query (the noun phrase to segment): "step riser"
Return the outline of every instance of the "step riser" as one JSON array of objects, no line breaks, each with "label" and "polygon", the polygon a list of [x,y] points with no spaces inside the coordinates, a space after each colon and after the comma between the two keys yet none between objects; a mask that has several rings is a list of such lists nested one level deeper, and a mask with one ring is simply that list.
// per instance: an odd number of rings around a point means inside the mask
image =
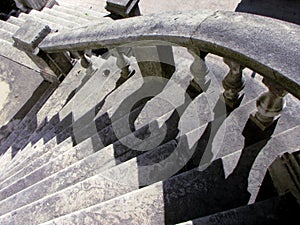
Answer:
[{"label": "step riser", "polygon": [[[5,174],[6,179],[10,176],[16,173],[20,170],[24,168],[29,164],[32,162],[32,158],[37,158],[41,156],[52,149],[57,145],[56,140],[55,138],[48,142],[47,144],[43,145],[39,148],[36,148],[35,151],[30,151],[30,154],[26,154],[25,157],[26,158],[20,161],[22,162],[17,163],[17,165],[9,170],[9,174]],[[70,143],[73,143],[72,140],[69,140]],[[32,149],[30,148],[29,148],[30,150]]]},{"label": "step riser", "polygon": [[[57,156],[65,152],[65,151],[73,146],[72,142],[72,138],[68,137],[67,139],[62,142],[62,143],[55,147],[50,151],[47,152],[40,157],[35,160],[31,159],[33,162],[13,175],[7,178],[7,179],[0,183],[0,189],[4,188],[33,171],[39,167],[40,167]],[[104,136],[104,134],[112,137],[114,136],[113,131],[114,131],[112,127],[108,122],[106,126],[97,133],[97,130],[93,129],[93,135],[91,135],[83,140],[79,142],[79,146],[75,147],[80,149],[80,143],[90,137],[99,137]],[[107,142],[103,142],[98,148],[103,147],[112,143],[113,142],[117,141],[116,137]],[[132,112],[131,111],[131,116],[134,116],[134,114],[138,114],[140,110],[138,107],[137,109]],[[128,117],[126,114],[124,119],[119,119],[122,121]],[[44,177],[48,176],[51,174],[47,173]],[[101,131],[107,127],[108,127],[105,131]],[[117,125],[112,125],[115,127],[119,126]],[[44,170],[50,172],[48,171],[50,170],[46,169]],[[43,178],[40,174],[39,177]],[[66,130],[69,130],[73,127],[69,127],[71,128]],[[111,130],[108,133],[107,130]],[[64,135],[68,135],[70,133],[68,133]],[[72,132],[70,135],[73,136]],[[57,170],[55,171],[53,173],[57,172]],[[62,134],[59,135],[62,136]]]},{"label": "step riser", "polygon": [[[67,76],[64,81],[64,83],[60,84],[58,88],[54,92],[47,101],[41,108],[38,113],[35,112],[34,114],[37,118],[38,127],[43,127],[43,124],[47,124],[47,117],[55,114],[62,108],[64,103],[68,97],[68,96],[81,82],[85,73],[78,62],[74,67],[71,72],[77,75],[75,76]],[[22,154],[17,154],[14,159],[16,159],[15,163],[9,166],[8,171],[18,164],[22,162],[26,157],[31,154],[26,151],[19,152]],[[7,143],[7,146],[10,146],[23,130],[27,126],[27,122],[24,121],[24,126],[14,132],[18,135],[12,135],[9,143]],[[1,180],[6,179],[10,174],[6,174]],[[26,147],[30,152],[30,143]],[[37,147],[35,143],[32,148],[33,149]],[[35,136],[36,131],[31,135]],[[20,161],[18,158],[21,156]],[[2,146],[3,148],[8,147]]]},{"label": "step riser", "polygon": [[[123,160],[127,160],[136,156],[143,153],[142,151],[133,151],[129,148],[125,146],[120,143],[115,143],[106,148],[102,149],[98,152],[86,158],[80,162],[60,172],[48,179],[41,182],[37,185],[30,187],[25,193],[24,191],[12,197],[13,201],[9,200],[1,202],[1,211],[6,213],[9,208],[9,204],[13,203],[12,207],[16,207],[18,203],[17,204],[17,199],[21,199],[21,202],[31,201],[35,199],[39,199],[45,195],[50,194],[61,189],[80,181],[101,171],[115,165],[117,161],[121,162]],[[67,153],[64,160],[58,160],[61,164],[56,163],[57,160],[53,163],[45,167],[40,172],[46,173],[43,177],[50,176],[49,171],[57,170],[61,169],[60,166],[66,164],[65,167],[69,162],[70,158]],[[134,133],[141,139],[147,133],[148,127],[147,125]],[[87,156],[82,153],[79,154],[79,150],[80,151],[86,150],[77,146],[75,153],[69,152],[75,156],[80,155]],[[96,141],[92,140],[86,143],[88,144],[92,142],[93,149],[96,142],[101,143],[98,136],[93,137]],[[69,175],[76,173],[80,169],[81,171],[81,176],[79,177]],[[160,132],[151,138],[153,139],[157,139],[157,136],[161,135]],[[174,138],[177,133],[176,128],[174,135],[170,136],[169,139]],[[41,176],[42,173],[36,174],[30,174],[35,177]],[[44,190],[41,192],[32,192],[34,190]],[[123,157],[119,161],[118,154]],[[126,136],[122,142],[126,142],[127,137]],[[104,144],[100,144],[100,148],[102,148]],[[133,138],[129,137],[129,142]],[[113,150],[117,147],[118,151]],[[28,178],[29,181],[34,178]],[[55,189],[54,182],[57,186]],[[84,166],[89,164],[89,167]],[[167,138],[165,141],[169,141]],[[20,185],[14,185],[15,187]],[[68,174],[67,176],[63,174]],[[34,197],[33,193],[36,195]],[[93,150],[96,151],[97,149]]]},{"label": "step riser", "polygon": [[65,20],[72,21],[72,22],[82,26],[87,25],[88,25],[89,21],[79,17],[77,17],[63,13],[59,12],[46,8],[45,7],[42,11],[42,13],[48,14],[48,15],[57,17],[61,18]]},{"label": "step riser", "polygon": [[96,15],[96,13],[95,13],[91,15],[87,12],[85,13],[81,11],[80,12],[78,11],[72,10],[63,6],[54,6],[52,9],[56,11],[57,11],[71,15],[72,15],[86,19],[90,21],[91,22],[95,21],[100,21],[100,19],[102,19],[104,15],[100,13]]},{"label": "step riser", "polygon": [[[0,189],[7,187],[15,182],[33,171],[37,168],[41,167],[42,166],[50,160],[65,152],[65,151],[73,146],[72,141],[73,140],[67,139],[66,142],[63,143],[63,146],[59,146],[52,149],[44,154],[43,153],[43,157],[38,158],[32,162],[32,163],[10,177],[9,177],[0,184]],[[32,180],[33,182],[37,182],[36,180]]]},{"label": "step riser", "polygon": [[41,19],[49,21],[53,23],[62,25],[63,26],[71,29],[72,28],[79,27],[79,25],[73,22],[68,21],[64,19],[50,15],[44,14],[43,13],[38,11],[32,10],[29,14]]},{"label": "step riser", "polygon": [[13,40],[12,37],[13,33],[6,31],[2,29],[0,29],[0,39],[8,42],[12,44],[13,44]]},{"label": "step riser", "polygon": [[36,121],[36,114],[37,112],[49,98],[55,89],[56,89],[57,85],[52,85],[47,88],[47,89],[43,94],[41,97],[37,102],[27,114],[18,126],[18,127],[8,138],[1,146],[0,151],[4,151],[14,144],[18,139],[18,138],[23,132],[24,129],[25,131],[30,123],[35,123]]},{"label": "step riser", "polygon": [[[91,177],[91,174],[95,174],[95,172],[100,172],[104,170],[102,169],[107,169],[107,166],[112,167],[110,166],[115,165],[115,162],[119,160],[116,154],[117,152],[113,154],[104,152],[104,148],[97,153],[90,157],[95,163],[96,154],[100,156],[99,160],[96,160],[99,163],[95,164],[99,167],[99,164],[106,166],[98,168],[97,167],[89,168],[87,172]],[[140,163],[145,164],[149,159],[153,158],[153,161],[160,161],[164,157],[173,151],[175,146],[176,146],[176,142],[172,141],[170,144],[166,144],[162,147],[158,148],[158,150],[153,150],[150,157],[148,153],[143,158],[143,154],[139,160]],[[119,155],[121,156],[120,161],[121,162],[137,156],[138,155],[144,153],[139,151],[133,151],[129,149],[125,146],[123,146],[123,150],[119,149]],[[136,161],[132,160],[128,163],[122,164],[115,169],[112,170],[115,177],[116,177],[120,169],[123,170],[124,166],[128,168],[131,172],[129,176],[125,176],[125,178],[129,178],[133,174],[137,174],[137,172],[132,172],[137,170]],[[24,203],[24,199],[26,196],[30,196],[31,190],[33,188],[37,190],[41,188],[46,192],[45,187],[53,187],[53,183],[46,182],[42,182],[40,187],[32,187],[30,190],[29,188],[27,193],[24,192],[19,194],[20,198]],[[177,125],[173,128],[168,127],[175,131],[173,137],[169,137],[169,139],[165,139],[166,142],[174,138],[177,133]],[[58,174],[61,176],[52,177],[53,182],[62,179],[59,177],[66,177],[64,174]],[[12,201],[8,199],[2,203],[3,207],[6,206],[7,210],[9,205]],[[107,163],[103,159],[103,155],[108,156],[109,154],[111,158]],[[13,196],[14,202],[15,207],[16,201],[19,197]],[[151,181],[147,180],[147,184],[152,183],[158,181],[156,180]],[[70,182],[70,178],[69,181],[62,181],[58,184],[66,183],[66,184]],[[180,168],[177,168],[172,172],[176,173]],[[157,136],[160,136],[159,131],[158,134],[152,139],[156,139]],[[85,175],[84,174],[82,168],[81,170],[81,176]],[[112,150],[106,147],[106,151],[110,151]],[[72,182],[74,183],[80,180],[76,179]],[[181,148],[185,148],[185,145],[181,145],[180,149]],[[75,171],[81,167],[76,167],[75,166],[76,170],[70,170]],[[55,189],[48,193],[53,193],[53,191],[58,191]],[[82,165],[92,164],[91,163],[85,163]],[[155,178],[160,180],[161,176]],[[171,121],[170,124],[177,124]],[[203,133],[205,127],[201,129]],[[158,154],[161,158],[157,159]],[[143,137],[145,133],[141,133]],[[50,168],[44,170],[48,171]],[[131,187],[133,185],[127,184]],[[114,146],[118,146],[116,143]],[[154,155],[153,152],[157,152]],[[180,157],[177,155],[176,153],[176,157]],[[37,197],[42,197],[41,195]],[[121,141],[124,143],[125,141]],[[149,173],[146,177],[148,177]],[[170,176],[169,174],[166,176]],[[13,205],[10,206],[13,207]],[[118,145],[121,146],[123,145]],[[178,151],[181,152],[183,151]],[[75,172],[70,172],[73,173]],[[121,183],[123,182],[118,182]],[[124,186],[124,181],[123,184]],[[31,198],[32,200],[32,195]]]},{"label": "step riser", "polygon": [[[43,170],[37,170],[26,177],[16,182],[5,188],[0,191],[0,199],[4,199],[20,191],[42,179],[50,175],[54,172],[51,168],[44,167]],[[95,137],[97,141],[97,145],[98,149],[100,149],[112,143],[117,140],[117,138],[113,138],[110,136],[105,136],[107,135],[107,131],[103,132],[102,130],[101,132],[94,136]],[[146,126],[141,129],[134,133],[140,137],[144,137],[147,132],[148,128],[148,126]],[[110,126],[109,128],[105,130],[110,130],[110,131],[113,136],[114,131]],[[115,161],[115,157],[117,157],[117,155],[113,155],[112,157],[111,155],[111,161]],[[100,166],[101,165],[96,164],[96,168]],[[124,151],[120,151],[120,153],[124,154]],[[81,179],[85,178],[83,176],[79,178]],[[100,136],[105,137],[99,139]],[[99,134],[102,132],[104,135]],[[89,171],[90,174],[93,171]],[[93,157],[90,159],[94,160]],[[157,135],[153,137],[154,139]],[[101,160],[101,157],[98,159]],[[128,152],[128,148],[124,148],[127,149]],[[174,139],[174,134],[173,137]]]},{"label": "step riser", "polygon": [[[247,190],[248,182],[248,173],[261,147],[265,140],[244,148],[244,155],[240,157],[240,163],[229,177],[225,178],[223,159],[215,160],[205,171],[199,171],[197,168],[168,179],[163,182],[159,182],[147,187],[110,200],[91,207],[54,220],[57,224],[62,221],[67,224],[75,221],[83,221],[87,215],[91,216],[96,221],[106,221],[105,215],[117,215],[120,220],[130,218],[131,223],[140,222],[146,212],[148,214],[147,218],[151,218],[148,223],[157,225],[157,221],[164,221],[164,224],[172,224],[181,222],[192,218],[199,217],[234,208],[247,204],[249,200],[250,195]],[[109,181],[113,180],[117,185],[122,184],[125,186],[133,188],[143,184],[142,182],[146,174],[140,171],[124,164],[105,171],[100,175],[102,180],[105,176]],[[276,139],[284,138],[288,135],[293,135],[293,133],[298,133],[299,127],[288,134],[284,133],[276,137]],[[144,162],[146,165],[151,164],[151,157],[146,157],[150,152],[138,158],[144,157]],[[155,163],[160,154],[153,154]],[[234,162],[235,155],[229,155],[226,160],[231,157]],[[142,165],[143,161],[136,160]],[[150,207],[148,212],[147,206]],[[240,183],[237,187],[236,183]],[[80,193],[81,197],[84,194]],[[83,183],[89,181],[85,180]]]}]

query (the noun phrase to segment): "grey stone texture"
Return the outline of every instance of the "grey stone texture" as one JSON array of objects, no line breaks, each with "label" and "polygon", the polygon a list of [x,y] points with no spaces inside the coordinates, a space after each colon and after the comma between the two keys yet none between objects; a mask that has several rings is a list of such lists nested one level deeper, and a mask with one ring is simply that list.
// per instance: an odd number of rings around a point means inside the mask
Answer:
[{"label": "grey stone texture", "polygon": [[[108,47],[112,49],[118,45],[127,44],[126,48],[118,49],[128,61],[129,69],[136,72],[127,79],[121,78],[122,67],[114,57],[91,56],[92,65],[85,69],[78,60],[68,75],[50,96],[45,93],[44,97],[45,103],[39,102],[21,122],[17,121],[20,131],[14,131],[0,148],[6,151],[0,158],[0,224],[155,224],[256,224],[281,223],[296,216],[300,206],[290,194],[281,195],[290,184],[279,186],[281,173],[276,177],[276,168],[269,169],[275,159],[285,153],[292,153],[300,149],[299,84],[299,44],[299,26],[258,16],[216,10],[217,1],[211,0],[210,11],[194,11],[195,6],[201,4],[206,8],[207,2],[192,0],[187,5],[175,0],[156,2],[157,6],[168,6],[171,12],[178,3],[183,9],[192,8],[190,12],[173,12],[114,21],[110,19],[100,20],[106,2],[57,0],[62,5],[29,14],[22,14],[22,18],[30,17],[46,23],[58,32],[50,33],[38,47],[50,54],[62,51]],[[138,51],[125,51],[141,40],[146,48],[156,54],[158,40],[172,43],[173,60],[167,61],[176,66],[167,82],[148,80],[139,63],[148,55],[142,53],[136,58],[132,56]],[[270,78],[290,93],[285,96],[286,106],[273,124],[262,132],[248,117],[257,111],[256,100],[268,89],[262,81],[264,77]],[[238,95],[235,104],[226,104],[223,93],[222,82],[231,69],[232,74],[238,74],[238,79],[230,79],[225,82],[225,96]],[[15,34],[24,40],[22,44],[31,43],[30,51],[36,48],[34,32],[31,37],[21,35],[22,28]],[[1,24],[11,33],[23,21],[13,20]],[[140,5],[149,5],[144,14],[150,13],[156,6],[151,0],[145,0]],[[124,10],[132,1],[110,0]],[[234,9],[238,1],[234,0],[217,4],[221,8],[227,6]],[[221,57],[235,61],[236,65],[228,68]],[[8,34],[3,34],[3,46],[11,46]],[[152,57],[148,66],[161,57]],[[299,159],[292,156],[284,162]],[[146,72],[151,75],[155,69],[151,68]],[[198,81],[202,82],[199,88],[194,84]],[[242,76],[245,85],[240,84]],[[276,178],[278,183],[271,183]],[[86,23],[90,25],[81,28]],[[299,166],[295,163],[288,165]]]},{"label": "grey stone texture", "polygon": [[[19,118],[14,118],[19,110],[20,110],[31,97],[35,89],[42,83],[42,79],[37,72],[31,69],[24,66],[20,65],[15,62],[4,57],[0,56],[1,61],[0,70],[1,78],[1,82],[6,83],[8,86],[7,94],[6,97],[4,92],[1,97],[5,100],[0,110],[0,126],[6,125],[10,121]],[[24,76],[18,76],[23,72]],[[3,86],[3,91],[5,90]]]}]

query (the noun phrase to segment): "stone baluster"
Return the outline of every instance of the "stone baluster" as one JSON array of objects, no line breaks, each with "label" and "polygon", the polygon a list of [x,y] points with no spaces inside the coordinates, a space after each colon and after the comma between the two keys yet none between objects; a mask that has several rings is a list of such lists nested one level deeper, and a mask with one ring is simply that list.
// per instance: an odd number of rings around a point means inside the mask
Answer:
[{"label": "stone baluster", "polygon": [[117,66],[121,71],[120,75],[121,75],[120,79],[122,83],[128,79],[132,74],[133,72],[130,68],[130,63],[128,59],[126,58],[125,57],[123,53],[120,49],[116,48],[112,50],[112,54],[117,58],[116,64]]},{"label": "stone baluster", "polygon": [[224,62],[229,66],[230,70],[226,76],[223,80],[222,83],[224,89],[223,95],[225,102],[229,107],[234,108],[241,100],[242,96],[240,92],[243,90],[244,86],[243,72],[241,71],[245,68],[238,63],[232,60],[226,59],[224,57]]},{"label": "stone baluster", "polygon": [[[80,59],[80,63],[82,67],[86,69],[86,72],[88,76],[92,76],[97,70],[98,69],[94,67],[92,62],[90,58],[87,53],[87,51],[78,51],[77,54],[78,55]],[[71,53],[74,54],[74,53],[75,52]],[[76,54],[75,55],[76,57]]]},{"label": "stone baluster", "polygon": [[80,63],[82,67],[86,69],[90,67],[92,64],[91,60],[88,58],[84,51],[78,51],[78,52],[80,59]]},{"label": "stone baluster", "polygon": [[201,92],[207,90],[208,86],[209,86],[210,82],[207,78],[208,72],[209,74],[209,69],[205,61],[205,58],[207,54],[206,52],[200,51],[200,49],[193,47],[195,48],[189,48],[188,50],[190,54],[194,57],[194,60],[190,66],[190,70],[194,78],[193,79],[191,83],[191,87],[198,92]]},{"label": "stone baluster", "polygon": [[251,115],[250,118],[260,129],[264,130],[270,126],[274,121],[275,117],[277,117],[280,113],[284,107],[285,104],[284,97],[287,93],[282,87],[270,79],[264,77],[263,82],[266,86],[267,86],[269,90],[261,95],[258,99],[256,103],[257,107],[257,111],[255,115]]},{"label": "stone baluster", "polygon": [[63,52],[57,53],[47,53],[40,50],[38,46],[51,31],[50,27],[39,22],[31,19],[25,22],[23,26],[19,28],[13,36],[14,41],[14,46],[23,51],[31,58],[40,69],[40,73],[42,77],[46,80],[50,82],[57,82],[63,79],[69,72],[73,66],[72,61],[70,57],[67,53]]}]

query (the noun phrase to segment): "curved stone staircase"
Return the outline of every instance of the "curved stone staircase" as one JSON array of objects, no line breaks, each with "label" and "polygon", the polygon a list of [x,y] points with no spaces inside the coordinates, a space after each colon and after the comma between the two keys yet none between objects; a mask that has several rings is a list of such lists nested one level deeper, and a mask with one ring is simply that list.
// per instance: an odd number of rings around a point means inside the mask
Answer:
[{"label": "curved stone staircase", "polygon": [[[151,58],[159,49],[153,46],[162,46],[168,52],[170,42],[146,40],[116,48],[99,48],[87,51],[72,59],[72,68],[66,76],[59,77],[60,83],[53,82],[51,91],[45,92],[43,96],[1,145],[0,172],[0,224],[10,225],[60,224],[261,224],[292,224],[299,211],[299,199],[295,191],[287,190],[280,192],[273,179],[276,173],[271,169],[273,161],[284,154],[291,153],[299,165],[300,135],[300,106],[296,89],[285,97],[286,105],[278,118],[266,127],[256,123],[248,117],[256,111],[256,100],[269,88],[262,76],[247,68],[241,68],[233,61],[223,61],[221,57],[213,54],[198,57],[193,50],[172,44],[174,62],[166,60],[165,64],[171,64],[166,73],[156,71],[165,68],[157,58]],[[45,7],[41,12],[32,10],[28,15],[23,13],[17,18],[12,17],[6,22],[1,22],[1,44],[21,57],[13,57],[18,63],[39,70],[25,53],[12,46],[12,37],[28,18],[37,20],[50,26],[53,34],[62,32],[79,34],[81,29],[101,25],[122,28],[121,23],[112,20],[108,13],[96,11],[101,4],[90,7],[89,2],[74,7],[71,1],[64,0],[50,9]],[[227,74],[241,74],[243,69],[243,94],[230,99],[230,90],[241,91],[241,87],[227,88],[224,79]],[[147,68],[151,67],[160,77],[147,77]],[[195,74],[202,74],[205,79],[196,80]],[[64,49],[64,43],[54,42]],[[1,55],[12,57],[2,50]],[[76,53],[69,51],[69,57]],[[85,39],[77,39],[80,44]]]}]

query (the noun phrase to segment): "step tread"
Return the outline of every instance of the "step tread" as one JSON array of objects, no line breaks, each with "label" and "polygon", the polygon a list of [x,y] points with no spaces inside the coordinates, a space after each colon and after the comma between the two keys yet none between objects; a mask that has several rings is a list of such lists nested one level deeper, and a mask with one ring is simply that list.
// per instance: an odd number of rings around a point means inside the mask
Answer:
[{"label": "step tread", "polygon": [[53,10],[48,8],[44,8],[41,12],[47,14],[52,15],[50,16],[54,16],[70,21],[76,23],[80,25],[87,25],[89,22],[90,21],[83,18],[76,16],[75,16],[61,12]]},{"label": "step tread", "polygon": [[13,33],[12,33],[1,28],[0,29],[0,39],[8,42],[12,44],[14,43],[13,39],[12,38]]},{"label": "step tread", "polygon": [[19,16],[19,18],[21,18],[26,21],[26,20],[31,19],[35,19],[33,20],[39,21],[44,24],[48,25],[53,30],[59,30],[70,29],[70,28],[63,26],[63,25],[56,22],[54,22],[38,17],[34,15],[30,15],[25,13],[21,13]]},{"label": "step tread", "polygon": [[12,16],[11,15],[7,21],[8,22],[18,26],[21,27],[25,21],[25,20],[22,19],[17,17]]},{"label": "step tread", "polygon": [[19,29],[19,26],[13,24],[5,21],[0,20],[0,28],[9,32],[14,33]]},{"label": "step tread", "polygon": [[36,17],[53,23],[63,25],[61,26],[66,27],[70,29],[72,28],[79,27],[79,25],[77,23],[73,22],[57,17],[56,17],[52,15],[46,14],[39,11],[33,10],[31,10],[29,14],[30,15],[32,15]]},{"label": "step tread", "polygon": [[77,9],[77,10],[69,8],[70,7],[66,7],[62,5],[60,6],[54,6],[52,9],[56,11],[65,12],[63,13],[69,14],[75,16],[81,17],[91,21],[98,21],[106,15],[107,14],[101,13],[94,12],[89,14],[88,12],[81,11]]}]

